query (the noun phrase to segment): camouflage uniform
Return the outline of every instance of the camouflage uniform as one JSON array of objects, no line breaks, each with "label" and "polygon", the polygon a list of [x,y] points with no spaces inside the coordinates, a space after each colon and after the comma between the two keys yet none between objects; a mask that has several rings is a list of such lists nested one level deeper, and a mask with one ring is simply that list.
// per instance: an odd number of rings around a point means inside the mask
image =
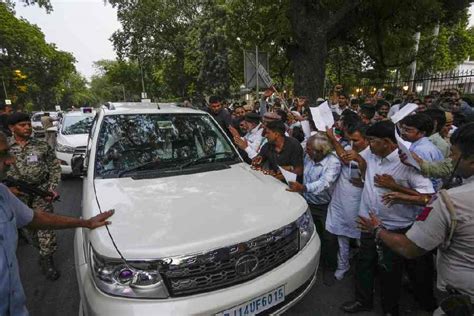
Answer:
[{"label": "camouflage uniform", "polygon": [[[25,147],[21,147],[12,136],[9,141],[10,147],[10,152],[16,159],[15,164],[10,166],[7,172],[7,176],[18,180],[22,180],[36,186],[41,189],[47,191],[51,189],[55,189],[59,183],[61,175],[61,168],[53,150],[49,147],[47,143],[33,138],[29,139]],[[33,235],[37,238],[39,249],[40,256],[45,256],[52,255],[56,250],[56,236],[53,230],[39,230]],[[43,198],[39,197],[20,196],[19,199],[33,209],[39,209],[48,212],[53,212],[53,204],[44,200]]]}]

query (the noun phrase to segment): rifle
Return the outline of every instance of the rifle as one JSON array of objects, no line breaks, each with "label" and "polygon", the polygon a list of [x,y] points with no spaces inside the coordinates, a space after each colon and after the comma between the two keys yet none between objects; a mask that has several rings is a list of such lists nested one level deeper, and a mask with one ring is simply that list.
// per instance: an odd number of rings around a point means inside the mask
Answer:
[{"label": "rifle", "polygon": [[[38,196],[44,199],[48,198],[49,197],[53,197],[54,195],[53,193],[45,190],[43,190],[27,182],[22,180],[13,179],[13,178],[8,177],[2,181],[5,186],[10,187],[15,187],[19,189],[19,190],[32,198],[35,196]],[[56,196],[53,201],[59,201],[59,196]]]}]

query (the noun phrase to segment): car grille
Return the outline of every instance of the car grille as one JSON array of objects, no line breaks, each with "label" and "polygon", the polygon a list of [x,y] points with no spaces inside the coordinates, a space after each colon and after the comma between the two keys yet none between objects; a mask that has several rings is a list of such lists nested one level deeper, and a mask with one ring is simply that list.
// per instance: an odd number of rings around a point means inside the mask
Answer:
[{"label": "car grille", "polygon": [[84,154],[86,151],[86,146],[78,146],[80,147],[76,147],[74,153],[75,154]]},{"label": "car grille", "polygon": [[248,241],[231,246],[192,256],[176,258],[170,258],[169,263],[161,271],[164,280],[167,285],[170,295],[175,297],[202,293],[238,284],[257,277],[271,270],[285,262],[297,253],[299,248],[298,230],[296,224],[292,223],[281,228]]}]

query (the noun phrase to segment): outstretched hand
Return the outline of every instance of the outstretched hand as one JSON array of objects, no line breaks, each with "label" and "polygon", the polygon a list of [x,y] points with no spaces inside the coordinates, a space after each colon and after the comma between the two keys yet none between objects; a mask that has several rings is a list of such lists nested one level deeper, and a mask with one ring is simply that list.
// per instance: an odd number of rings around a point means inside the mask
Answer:
[{"label": "outstretched hand", "polygon": [[382,224],[380,220],[375,214],[373,211],[369,212],[369,218],[359,216],[357,220],[357,225],[358,227],[362,232],[373,233],[375,228],[381,225]]},{"label": "outstretched hand", "polygon": [[90,229],[94,229],[102,226],[111,224],[111,221],[107,221],[107,219],[113,215],[115,211],[114,209],[107,211],[97,215],[87,220],[87,225],[86,227]]}]

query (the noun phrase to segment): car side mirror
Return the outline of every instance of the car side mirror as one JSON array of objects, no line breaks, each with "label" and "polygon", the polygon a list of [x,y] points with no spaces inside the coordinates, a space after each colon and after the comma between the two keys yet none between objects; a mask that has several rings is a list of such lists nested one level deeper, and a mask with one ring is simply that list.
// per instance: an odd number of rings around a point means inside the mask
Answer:
[{"label": "car side mirror", "polygon": [[84,176],[86,175],[86,171],[84,167],[84,164],[85,156],[81,154],[79,155],[73,155],[72,160],[71,158],[72,175],[76,177]]}]

